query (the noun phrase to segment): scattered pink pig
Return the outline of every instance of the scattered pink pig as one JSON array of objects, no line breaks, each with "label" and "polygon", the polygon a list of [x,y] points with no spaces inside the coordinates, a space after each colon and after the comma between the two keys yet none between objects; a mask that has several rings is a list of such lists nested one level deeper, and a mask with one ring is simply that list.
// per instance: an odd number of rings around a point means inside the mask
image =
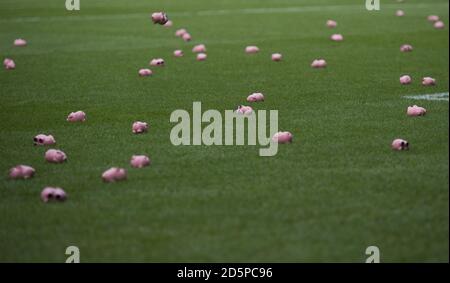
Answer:
[{"label": "scattered pink pig", "polygon": [[67,195],[65,191],[63,189],[59,188],[50,187],[46,187],[42,190],[41,195],[41,197],[42,201],[46,203],[50,201],[64,201],[67,199]]},{"label": "scattered pink pig", "polygon": [[404,75],[402,76],[401,76],[399,80],[400,80],[400,84],[405,85],[407,85],[411,83],[412,81],[411,77],[408,75]]},{"label": "scattered pink pig", "polygon": [[75,111],[77,112],[72,112],[68,115],[67,120],[67,121],[72,122],[84,122],[86,120],[86,116],[85,112],[81,111]]},{"label": "scattered pink pig", "polygon": [[425,108],[415,105],[411,106],[410,105],[407,109],[407,115],[410,116],[424,116],[426,113],[427,112]]},{"label": "scattered pink pig", "polygon": [[282,54],[278,53],[275,53],[271,55],[272,62],[273,61],[281,61],[282,59]]},{"label": "scattered pink pig", "polygon": [[327,62],[323,59],[316,59],[311,63],[311,67],[314,68],[325,68],[327,66]]},{"label": "scattered pink pig", "polygon": [[150,160],[148,156],[142,155],[133,155],[131,158],[130,163],[132,167],[137,168],[141,168],[150,165]]},{"label": "scattered pink pig", "polygon": [[35,169],[29,166],[25,165],[18,165],[10,169],[9,173],[9,177],[13,179],[27,179],[33,177],[35,173]]},{"label": "scattered pink pig", "polygon": [[181,50],[175,50],[173,53],[174,56],[177,57],[183,57],[184,55],[183,51]]},{"label": "scattered pink pig", "polygon": [[207,54],[203,53],[198,53],[200,54],[197,54],[196,60],[199,61],[203,61],[207,59]]},{"label": "scattered pink pig", "polygon": [[181,37],[188,32],[187,31],[186,29],[179,29],[177,30],[176,30],[175,34],[177,37]]},{"label": "scattered pink pig", "polygon": [[405,14],[403,10],[397,10],[396,12],[396,16],[401,17],[403,17]]},{"label": "scattered pink pig", "polygon": [[252,107],[248,106],[241,105],[236,109],[236,113],[238,114],[249,115],[253,114],[253,110]]},{"label": "scattered pink pig", "polygon": [[404,150],[408,150],[409,148],[409,144],[406,140],[400,139],[396,139],[392,142],[391,146],[393,150],[401,151]]},{"label": "scattered pink pig", "polygon": [[250,94],[247,98],[247,101],[250,102],[259,102],[264,101],[264,95],[261,93],[254,93]]},{"label": "scattered pink pig", "polygon": [[34,144],[35,145],[52,145],[56,143],[56,142],[53,136],[51,135],[39,134],[33,138]]},{"label": "scattered pink pig", "polygon": [[185,32],[182,36],[182,39],[186,42],[190,41],[191,39],[191,35],[190,34],[186,32],[186,34]]},{"label": "scattered pink pig", "polygon": [[446,27],[445,26],[444,22],[440,21],[438,21],[434,23],[434,28],[438,29],[442,29]]},{"label": "scattered pink pig", "polygon": [[326,25],[327,27],[331,28],[335,28],[337,26],[337,22],[333,20],[327,20]]},{"label": "scattered pink pig", "polygon": [[27,45],[27,44],[26,40],[22,39],[18,38],[20,39],[16,39],[14,42],[14,46],[18,47],[22,47]]},{"label": "scattered pink pig", "polygon": [[343,35],[339,34],[334,34],[332,35],[331,35],[330,39],[333,41],[343,41],[344,37],[343,39]]},{"label": "scattered pink pig", "polygon": [[54,188],[50,187],[45,187],[41,192],[41,198],[43,202],[47,202],[53,199],[54,194],[55,190]]},{"label": "scattered pink pig", "polygon": [[153,73],[150,69],[144,68],[145,69],[140,69],[138,73],[139,75],[139,76],[143,77],[147,76],[151,76]]},{"label": "scattered pink pig", "polygon": [[59,201],[65,201],[67,197],[67,195],[65,191],[63,189],[59,188],[55,188],[54,196],[54,200],[55,199]]},{"label": "scattered pink pig", "polygon": [[408,44],[405,44],[401,46],[400,49],[401,52],[409,52],[413,51],[413,47],[412,46]]},{"label": "scattered pink pig", "polygon": [[66,155],[63,151],[55,149],[48,149],[45,154],[45,158],[48,162],[53,163],[61,163],[66,161],[67,160],[67,156]]},{"label": "scattered pink pig", "polygon": [[102,177],[103,181],[108,182],[114,182],[124,180],[127,178],[127,174],[126,170],[122,168],[112,167],[104,172],[102,175]]},{"label": "scattered pink pig", "polygon": [[272,141],[274,142],[283,144],[288,143],[292,143],[293,137],[293,136],[290,132],[286,131],[282,132],[275,133],[273,137],[272,136]]},{"label": "scattered pink pig", "polygon": [[435,15],[429,15],[427,18],[428,21],[432,22],[436,22],[440,20],[439,16]]},{"label": "scattered pink pig", "polygon": [[170,20],[168,20],[164,25],[164,27],[172,27],[173,26],[173,22]]},{"label": "scattered pink pig", "polygon": [[259,48],[256,46],[248,46],[245,48],[245,52],[248,54],[254,54],[259,52]]},{"label": "scattered pink pig", "polygon": [[145,122],[137,121],[133,123],[132,127],[132,131],[134,134],[138,134],[142,133],[147,132],[148,128],[148,124]]},{"label": "scattered pink pig", "polygon": [[436,80],[434,78],[428,77],[424,77],[422,80],[422,85],[427,86],[432,86],[436,84]]},{"label": "scattered pink pig", "polygon": [[162,12],[156,12],[151,15],[151,18],[154,24],[158,24],[163,25],[167,23],[168,22],[168,18],[166,13]]},{"label": "scattered pink pig", "polygon": [[164,59],[160,58],[154,58],[156,59],[152,59],[149,63],[150,66],[164,66],[165,62]]},{"label": "scattered pink pig", "polygon": [[5,59],[4,59],[3,63],[4,67],[6,70],[10,70],[15,69],[16,66],[14,61],[12,59],[8,58],[7,58]]},{"label": "scattered pink pig", "polygon": [[195,45],[192,50],[192,52],[197,53],[204,53],[206,52],[206,48],[204,44],[197,44],[199,45]]}]

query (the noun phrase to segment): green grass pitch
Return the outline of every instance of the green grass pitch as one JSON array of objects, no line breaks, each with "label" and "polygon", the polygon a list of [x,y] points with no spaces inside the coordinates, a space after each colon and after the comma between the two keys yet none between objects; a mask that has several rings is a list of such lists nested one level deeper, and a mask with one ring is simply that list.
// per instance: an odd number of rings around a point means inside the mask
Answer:
[{"label": "green grass pitch", "polygon": [[[380,12],[368,12],[363,1],[342,0],[216,1],[205,0],[157,1],[81,0],[81,11],[67,12],[63,1],[1,0],[0,5],[0,58],[12,57],[18,65],[14,71],[0,69],[0,262],[65,262],[65,248],[71,244],[80,247],[81,261],[184,262],[364,262],[366,246],[379,246],[382,262],[448,262],[449,216],[449,136],[448,101],[408,100],[402,96],[448,92],[449,29],[437,30],[426,20],[429,14],[438,14],[448,27],[448,1],[382,1]],[[293,132],[295,142],[280,147],[276,157],[259,157],[257,146],[173,146],[170,141],[170,113],[176,109],[192,109],[192,101],[201,101],[203,109],[229,110],[245,102],[246,95],[261,90],[266,96],[265,102],[255,105],[255,109],[279,109],[279,128]],[[32,146],[32,138],[38,133],[53,133],[58,147],[67,153],[69,162],[59,165],[47,164],[43,157],[46,148]],[[42,187],[62,186],[70,196],[66,203],[45,204],[38,199]],[[102,183],[101,172],[112,166],[124,166],[130,175],[127,181],[111,184]],[[8,169],[17,164],[27,164],[37,168],[36,176],[28,181],[9,180]],[[166,59],[165,68],[155,68],[153,77],[141,78],[136,75],[154,56]],[[166,11],[175,24],[171,29],[151,24],[149,13],[160,10]],[[154,163],[143,169],[131,169],[129,161],[132,154],[148,154]],[[428,109],[428,116],[417,118],[406,117],[406,106],[418,103]],[[84,124],[72,124],[65,121],[68,112],[84,109],[89,119]],[[152,127],[146,135],[132,135],[130,126],[134,120],[148,121]],[[205,43],[208,49],[208,60],[197,63],[191,49],[195,43]],[[393,152],[389,144],[396,137],[406,138],[411,144],[410,152]],[[174,36],[175,30],[183,27],[190,31],[194,40],[187,44]],[[328,67],[322,70],[313,69],[308,65],[319,56],[327,59]],[[437,86],[424,88],[419,82],[424,75],[436,78]],[[243,53],[246,45],[258,45],[262,51],[252,57]],[[397,79],[405,72],[413,77],[413,85],[401,86]],[[30,43],[24,48],[12,47],[12,41],[20,36]],[[345,42],[331,42],[328,37],[335,32],[344,34]],[[399,46],[406,43],[414,45],[413,53],[400,53]],[[283,62],[272,62],[269,55],[275,52],[283,53]],[[332,31],[324,25],[327,19],[335,19],[339,26]],[[181,48],[185,53],[184,58],[173,58],[172,51]],[[405,17],[395,17],[397,8],[405,11]]]}]

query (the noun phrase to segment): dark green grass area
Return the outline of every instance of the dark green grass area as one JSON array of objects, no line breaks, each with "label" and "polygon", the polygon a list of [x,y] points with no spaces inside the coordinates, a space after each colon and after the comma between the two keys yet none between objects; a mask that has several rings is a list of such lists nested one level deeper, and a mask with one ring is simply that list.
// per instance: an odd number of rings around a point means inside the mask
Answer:
[{"label": "dark green grass area", "polygon": [[[81,249],[81,261],[183,262],[248,262],[364,262],[366,246],[379,246],[383,262],[447,262],[449,233],[448,155],[449,139],[448,101],[404,100],[403,95],[448,92],[448,63],[449,37],[448,28],[436,31],[426,19],[429,14],[439,14],[448,27],[448,1],[383,1],[380,12],[367,12],[362,1],[222,1],[157,1],[81,0],[81,12],[67,12],[62,1],[1,0],[0,5],[0,58],[11,57],[16,61],[16,71],[0,70],[0,261],[27,262],[64,262],[66,246],[75,245]],[[267,99],[255,109],[279,109],[279,128],[294,133],[294,143],[280,147],[276,157],[259,157],[257,146],[173,146],[170,141],[170,113],[176,109],[192,110],[192,101],[201,101],[203,109],[229,110],[245,102],[246,95],[261,90]],[[60,165],[47,164],[43,157],[46,149],[32,146],[32,138],[39,133],[51,133],[68,156],[68,162]],[[61,186],[70,196],[66,203],[43,204],[38,196],[44,186]],[[101,181],[101,172],[112,166],[126,167],[130,176],[126,182],[106,184]],[[24,181],[8,180],[8,169],[17,164],[31,164],[37,171],[35,178]],[[156,56],[166,59],[165,68],[154,68],[154,77],[139,78],[136,72]],[[166,28],[150,24],[149,13],[165,10],[174,22],[174,27]],[[153,162],[151,167],[137,170],[128,166],[131,154],[148,154]],[[205,43],[208,49],[208,61],[197,62],[190,50],[195,43]],[[132,135],[130,126],[135,119],[150,122],[150,132],[144,135]],[[71,124],[65,121],[67,113],[83,109],[89,118],[84,124]],[[409,152],[392,152],[390,144],[395,137],[405,138],[412,144]],[[418,104],[428,109],[427,117],[407,118],[406,106]],[[174,36],[175,29],[183,27],[191,32],[194,41],[186,43]],[[323,56],[328,63],[328,69],[318,70],[308,67],[312,60]],[[432,87],[420,86],[420,77],[435,76],[438,85]],[[258,45],[262,51],[252,57],[243,52],[245,45]],[[401,86],[397,79],[405,72],[413,77],[413,85]],[[30,42],[26,48],[12,48],[12,41],[20,36]],[[343,33],[345,42],[332,43],[328,37],[335,32]],[[277,64],[269,60],[272,52],[281,52],[285,59]],[[339,25],[335,30],[326,29],[325,22],[329,18],[337,20]],[[400,53],[399,48],[405,42],[415,47],[412,53]],[[185,58],[172,58],[172,51],[179,48],[185,50]],[[393,16],[398,8],[407,14],[401,18]]]}]

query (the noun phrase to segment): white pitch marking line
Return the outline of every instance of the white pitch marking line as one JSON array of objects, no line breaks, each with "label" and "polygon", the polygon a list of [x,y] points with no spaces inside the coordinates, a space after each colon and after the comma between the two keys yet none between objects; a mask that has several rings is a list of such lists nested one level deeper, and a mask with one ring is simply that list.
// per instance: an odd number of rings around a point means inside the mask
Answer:
[{"label": "white pitch marking line", "polygon": [[448,102],[449,100],[449,92],[443,92],[445,93],[426,94],[420,95],[416,95],[404,96],[402,97],[408,99],[425,100],[446,101]]}]

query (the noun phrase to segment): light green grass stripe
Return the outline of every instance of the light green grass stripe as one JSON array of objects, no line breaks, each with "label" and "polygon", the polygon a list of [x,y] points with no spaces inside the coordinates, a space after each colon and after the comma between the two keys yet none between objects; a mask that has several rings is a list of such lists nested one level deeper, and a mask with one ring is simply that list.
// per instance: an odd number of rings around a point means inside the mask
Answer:
[{"label": "light green grass stripe", "polygon": [[[258,8],[236,9],[210,10],[198,11],[176,12],[170,13],[170,16],[179,17],[206,16],[236,15],[237,14],[253,14],[298,13],[321,12],[334,12],[339,11],[339,13],[348,12],[352,13],[356,11],[363,11],[367,12],[363,3],[359,5],[334,5],[300,6],[277,8]],[[45,21],[87,21],[110,20],[127,20],[136,18],[148,17],[149,13],[129,13],[131,14],[107,15],[99,16],[101,15],[78,16],[74,15],[66,16],[38,17],[21,17],[5,19],[1,19],[0,23],[16,22],[25,23],[29,22],[31,23]],[[448,7],[448,3],[432,3],[428,4],[406,4],[402,5],[402,8],[413,9],[419,10],[432,7],[438,10]],[[381,9],[395,9],[399,8],[399,4],[384,4]]]}]

